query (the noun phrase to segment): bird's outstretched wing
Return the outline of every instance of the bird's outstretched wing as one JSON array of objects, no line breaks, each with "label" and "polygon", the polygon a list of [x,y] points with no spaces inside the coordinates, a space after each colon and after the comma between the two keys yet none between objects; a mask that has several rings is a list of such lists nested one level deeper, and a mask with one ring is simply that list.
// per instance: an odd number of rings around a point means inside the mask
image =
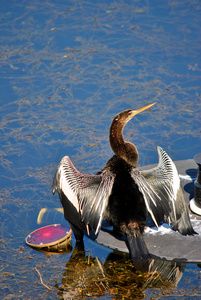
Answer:
[{"label": "bird's outstretched wing", "polygon": [[80,213],[82,222],[85,224],[86,228],[90,227],[96,234],[99,232],[103,218],[105,209],[107,205],[109,196],[110,196],[115,176],[109,169],[105,169],[100,175],[89,175],[81,174],[74,166],[68,156],[64,156],[59,165],[53,181],[52,188],[53,195],[57,189],[60,195],[61,191],[65,198],[65,201],[70,201],[76,210],[79,215]]},{"label": "bird's outstretched wing", "polygon": [[131,175],[135,181],[144,197],[145,202],[148,210],[153,220],[158,227],[160,222],[164,220],[170,225],[172,226],[174,230],[178,230],[181,234],[186,235],[190,235],[195,234],[190,221],[188,210],[184,197],[180,182],[179,176],[175,165],[171,159],[164,150],[160,147],[158,147],[159,162],[157,166],[149,170],[140,171],[134,168]]}]

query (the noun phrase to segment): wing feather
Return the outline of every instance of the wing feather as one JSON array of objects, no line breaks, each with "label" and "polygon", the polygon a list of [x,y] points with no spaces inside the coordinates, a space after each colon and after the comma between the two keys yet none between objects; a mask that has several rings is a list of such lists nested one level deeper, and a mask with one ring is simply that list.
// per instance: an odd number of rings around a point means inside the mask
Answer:
[{"label": "wing feather", "polygon": [[154,168],[149,170],[142,171],[143,176],[144,176],[155,189],[158,192],[159,196],[165,198],[169,205],[171,210],[174,215],[174,218],[176,218],[176,201],[178,192],[180,189],[180,181],[177,170],[175,165],[171,159],[167,154],[161,147],[157,147],[159,157],[159,161],[158,166]]},{"label": "wing feather", "polygon": [[86,175],[79,172],[74,166],[68,156],[64,156],[59,165],[53,182],[52,189],[53,195],[55,192],[55,190],[61,190],[67,199],[66,200],[71,202],[81,216],[81,219],[85,226],[89,225],[92,230],[97,234],[99,232],[103,218],[105,209],[108,203],[109,196],[110,196],[115,176],[109,169],[104,170],[100,175]]},{"label": "wing feather", "polygon": [[161,147],[157,147],[159,158],[159,162],[157,166],[149,170],[144,170],[140,172],[140,177],[139,175],[137,179],[133,174],[134,179],[138,185],[140,190],[144,197],[147,208],[152,217],[153,220],[158,227],[160,221],[163,221],[164,217],[166,222],[172,226],[174,230],[178,230],[182,234],[193,234],[195,233],[192,227],[190,220],[187,206],[184,197],[180,182],[179,176],[175,165],[171,159],[167,154]]},{"label": "wing feather", "polygon": [[133,179],[138,186],[138,187],[144,198],[145,203],[148,211],[151,215],[152,219],[157,227],[159,226],[164,217],[164,208],[161,202],[161,198],[160,197],[155,190],[149,183],[142,174],[143,173],[136,169],[131,170],[131,175]]}]

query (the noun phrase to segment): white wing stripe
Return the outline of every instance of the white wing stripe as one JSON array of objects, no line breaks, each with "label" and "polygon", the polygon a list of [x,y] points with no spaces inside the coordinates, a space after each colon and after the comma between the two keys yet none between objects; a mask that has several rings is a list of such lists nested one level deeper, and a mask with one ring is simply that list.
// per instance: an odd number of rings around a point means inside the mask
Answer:
[{"label": "white wing stripe", "polygon": [[68,181],[68,177],[67,177],[63,168],[61,164],[59,171],[60,175],[60,188],[63,192],[65,195],[73,205],[79,213],[79,205],[78,200],[76,194],[73,190],[70,183]]}]

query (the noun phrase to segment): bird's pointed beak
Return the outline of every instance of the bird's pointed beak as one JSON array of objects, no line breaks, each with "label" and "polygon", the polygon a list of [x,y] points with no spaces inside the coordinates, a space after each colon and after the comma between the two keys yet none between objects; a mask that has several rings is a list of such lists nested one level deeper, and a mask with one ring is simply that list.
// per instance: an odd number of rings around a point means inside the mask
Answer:
[{"label": "bird's pointed beak", "polygon": [[156,103],[151,103],[153,104],[150,104],[139,109],[135,110],[134,109],[131,115],[132,117],[138,114],[147,109],[148,109]]}]

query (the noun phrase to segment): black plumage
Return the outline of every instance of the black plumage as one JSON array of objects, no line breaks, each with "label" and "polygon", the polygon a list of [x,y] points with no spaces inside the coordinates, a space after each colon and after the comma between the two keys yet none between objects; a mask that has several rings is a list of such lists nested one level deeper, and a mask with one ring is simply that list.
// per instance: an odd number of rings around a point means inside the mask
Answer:
[{"label": "black plumage", "polygon": [[84,232],[90,233],[91,230],[98,234],[102,223],[103,218],[114,227],[114,231],[122,234],[127,237],[127,244],[132,258],[144,259],[150,256],[143,238],[143,234],[148,215],[149,214],[156,226],[159,226],[160,222],[164,220],[183,235],[190,234],[196,234],[192,227],[180,183],[178,173],[174,164],[170,158],[162,148],[158,147],[159,161],[158,166],[150,170],[142,171],[138,171],[137,166],[139,157],[137,149],[132,143],[124,141],[123,134],[124,125],[135,115],[152,106],[151,104],[137,110],[127,110],[116,115],[112,122],[110,129],[110,144],[115,155],[109,159],[104,168],[95,175],[89,175],[81,174],[74,166],[67,155],[61,161],[56,172],[52,187],[53,195],[57,189],[64,211],[64,216],[69,222],[75,235],[76,241],[76,246],[80,249],[84,249],[83,238]]}]

